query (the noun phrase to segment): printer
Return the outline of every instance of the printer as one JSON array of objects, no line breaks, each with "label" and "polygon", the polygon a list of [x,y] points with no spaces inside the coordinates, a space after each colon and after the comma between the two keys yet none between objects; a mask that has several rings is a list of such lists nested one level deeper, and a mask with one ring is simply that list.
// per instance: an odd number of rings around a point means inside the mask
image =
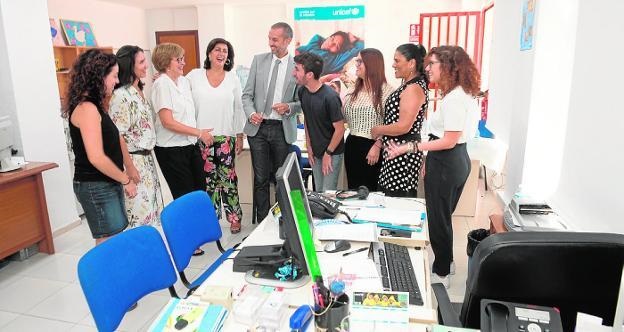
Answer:
[{"label": "printer", "polygon": [[545,201],[527,196],[514,195],[511,201],[506,208],[504,212],[504,221],[506,228],[510,231],[565,231],[569,230],[564,221]]}]

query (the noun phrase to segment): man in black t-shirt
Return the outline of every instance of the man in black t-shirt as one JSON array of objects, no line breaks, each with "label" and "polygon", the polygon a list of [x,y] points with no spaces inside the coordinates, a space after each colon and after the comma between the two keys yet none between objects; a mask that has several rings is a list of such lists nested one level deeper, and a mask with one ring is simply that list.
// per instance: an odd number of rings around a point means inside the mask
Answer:
[{"label": "man in black t-shirt", "polygon": [[298,84],[304,86],[297,91],[305,119],[305,128],[307,149],[317,191],[336,190],[344,151],[344,145],[343,136],[345,131],[343,114],[341,109],[342,105],[339,95],[333,89],[318,81],[323,67],[323,61],[319,56],[312,53],[303,53],[294,57],[295,67],[293,74]]}]

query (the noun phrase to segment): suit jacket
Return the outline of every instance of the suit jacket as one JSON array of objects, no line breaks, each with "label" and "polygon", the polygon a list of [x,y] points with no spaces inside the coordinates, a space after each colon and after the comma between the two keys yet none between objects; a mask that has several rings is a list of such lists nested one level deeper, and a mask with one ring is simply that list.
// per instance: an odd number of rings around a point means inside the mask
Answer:
[{"label": "suit jacket", "polygon": [[[242,96],[243,108],[247,118],[244,129],[244,133],[249,136],[255,136],[259,127],[250,123],[249,118],[253,112],[263,113],[267,96],[269,73],[272,62],[273,56],[270,52],[254,56],[247,81]],[[296,141],[297,133],[297,114],[301,112],[301,108],[296,91],[296,82],[292,74],[295,65],[292,56],[289,57],[286,76],[284,82],[282,101],[290,106],[290,113],[282,116],[283,125],[286,142],[290,144]]]}]

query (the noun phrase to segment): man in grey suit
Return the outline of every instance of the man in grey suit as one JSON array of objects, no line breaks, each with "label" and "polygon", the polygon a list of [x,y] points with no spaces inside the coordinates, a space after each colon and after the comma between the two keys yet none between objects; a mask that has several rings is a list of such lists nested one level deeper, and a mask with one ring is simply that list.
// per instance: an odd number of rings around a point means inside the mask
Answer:
[{"label": "man in grey suit", "polygon": [[254,186],[253,197],[255,209],[254,214],[257,221],[263,220],[269,212],[270,205],[269,198],[269,181],[276,171],[283,163],[290,150],[290,146],[296,139],[297,134],[296,121],[296,116],[301,110],[300,104],[296,99],[296,83],[292,75],[294,64],[293,58],[288,52],[287,48],[292,40],[293,34],[292,28],[286,23],[280,22],[271,26],[268,37],[271,52],[254,56],[247,82],[242,95],[243,107],[248,120],[245,125],[244,130],[249,142],[254,173]]}]

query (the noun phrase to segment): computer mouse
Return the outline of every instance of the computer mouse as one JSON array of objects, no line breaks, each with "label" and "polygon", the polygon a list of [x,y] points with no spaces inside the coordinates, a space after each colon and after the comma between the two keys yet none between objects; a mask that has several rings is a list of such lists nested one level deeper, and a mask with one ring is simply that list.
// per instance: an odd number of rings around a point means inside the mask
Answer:
[{"label": "computer mouse", "polygon": [[335,241],[330,243],[326,245],[325,244],[324,250],[325,252],[332,253],[338,252],[350,249],[350,242],[346,240],[337,240]]}]

